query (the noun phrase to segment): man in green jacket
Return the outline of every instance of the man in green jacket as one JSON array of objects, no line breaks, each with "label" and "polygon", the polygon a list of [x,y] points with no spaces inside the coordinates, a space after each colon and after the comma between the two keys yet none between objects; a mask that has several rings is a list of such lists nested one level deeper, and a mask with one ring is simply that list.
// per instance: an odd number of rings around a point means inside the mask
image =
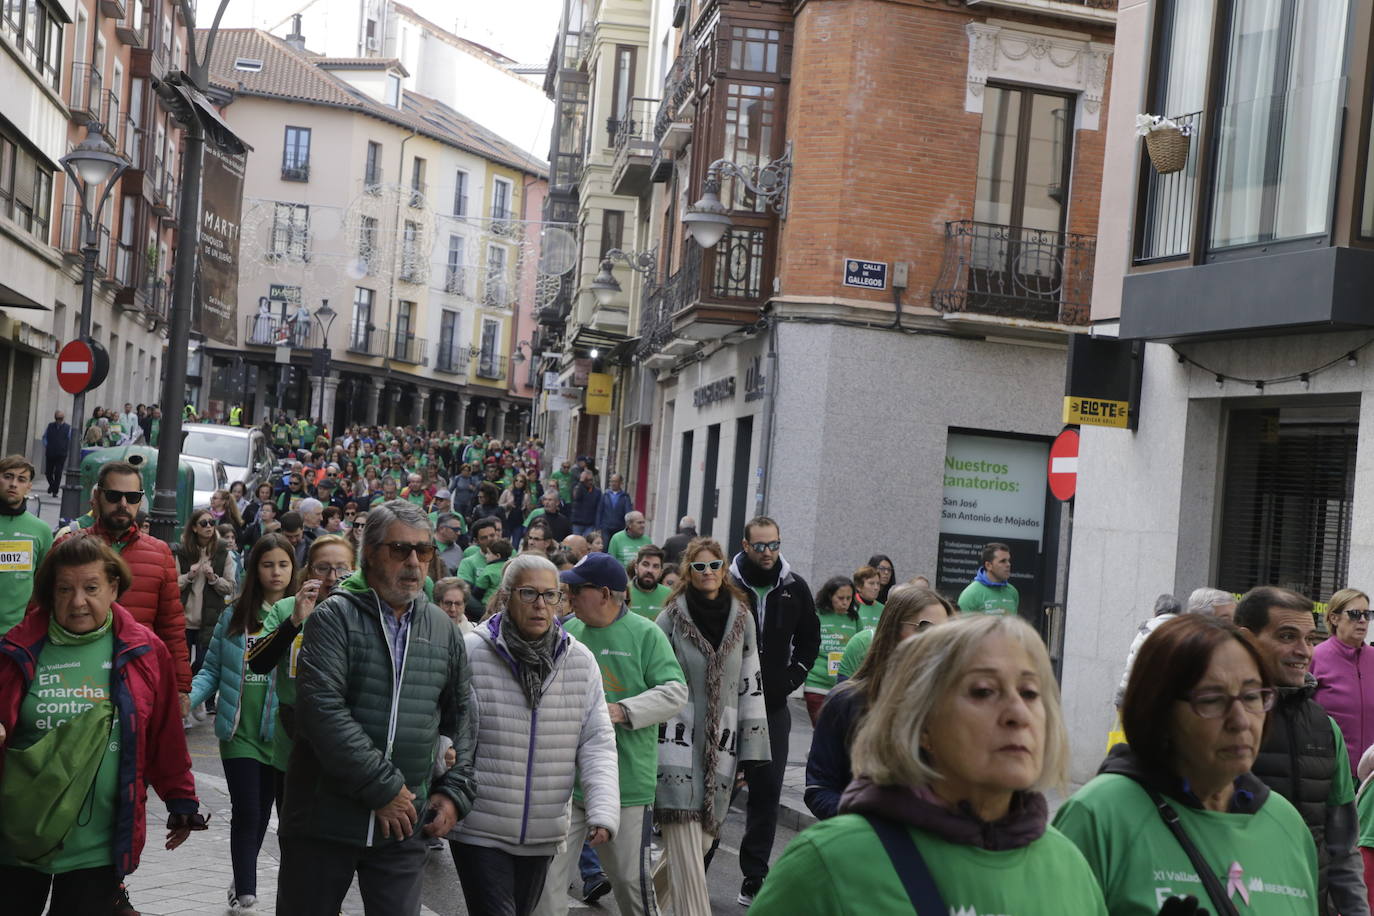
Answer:
[{"label": "man in green jacket", "polygon": [[[338,914],[356,872],[368,916],[419,916],[427,837],[443,837],[470,810],[476,793],[474,712],[470,705],[471,671],[460,631],[424,594],[425,570],[434,553],[433,531],[422,508],[394,499],[370,510],[361,550],[361,567],[312,613],[298,659],[296,742],[288,768],[280,834],[281,862],[276,909],[291,914]],[[431,786],[429,778],[439,736],[452,740],[455,760]]]},{"label": "man in green jacket", "polygon": [[0,638],[22,619],[32,591],[34,574],[43,557],[52,545],[53,537],[51,528],[27,511],[26,500],[36,473],[35,467],[22,455],[11,455],[0,460]]},{"label": "man in green jacket", "polygon": [[957,602],[960,610],[966,613],[977,613],[993,615],[1017,615],[1020,595],[1010,581],[1012,567],[1010,548],[1005,543],[993,542],[984,546],[981,556],[982,567],[974,579],[961,593]]}]

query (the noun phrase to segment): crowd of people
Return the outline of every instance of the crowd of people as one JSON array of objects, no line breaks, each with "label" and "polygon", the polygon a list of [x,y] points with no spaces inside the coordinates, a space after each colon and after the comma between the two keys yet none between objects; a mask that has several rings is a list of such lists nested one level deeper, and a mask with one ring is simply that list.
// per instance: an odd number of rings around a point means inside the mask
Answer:
[{"label": "crowd of people", "polygon": [[[788,913],[1369,914],[1374,842],[1374,659],[1367,658],[1369,596],[1344,588],[1320,608],[1293,591],[1262,585],[1241,596],[1203,587],[1183,601],[1162,595],[1130,646],[1116,703],[1120,719],[1097,775],[1051,812],[1044,790],[1067,791],[1069,749],[1055,675],[1042,639],[1020,615],[1008,545],[987,543],[977,575],[953,596],[920,575],[902,582],[890,557],[879,553],[813,588],[786,559],[780,521],[756,516],[730,548],[685,519],[658,545],[617,474],[601,490],[592,461],[561,461],[550,471],[540,442],[350,428],[335,438],[291,424],[279,473],[250,492],[235,487],[191,513],[175,546],[154,539],[138,525],[146,485],[133,465],[107,462],[92,493],[89,521],[57,536],[24,509],[36,468],[17,455],[0,461],[0,596],[0,862],[14,913],[137,913],[122,880],[136,868],[146,835],[145,785],[165,801],[169,850],[208,825],[195,794],[186,730],[213,726],[231,802],[229,908],[257,907],[260,851],[275,807],[279,825],[278,913],[335,915],[356,876],[368,913],[419,913],[425,861],[447,847],[470,914],[552,914],[613,894],[621,914],[710,914],[707,871],[735,796],[747,788],[737,901],[761,914]],[[817,818],[771,865],[796,695],[813,722],[804,801]]]}]

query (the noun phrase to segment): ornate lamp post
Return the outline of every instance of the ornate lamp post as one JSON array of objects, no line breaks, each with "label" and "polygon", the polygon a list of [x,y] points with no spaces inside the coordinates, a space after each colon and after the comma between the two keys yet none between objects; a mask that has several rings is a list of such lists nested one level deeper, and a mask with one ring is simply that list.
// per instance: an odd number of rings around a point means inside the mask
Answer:
[{"label": "ornate lamp post", "polygon": [[703,248],[713,248],[732,224],[727,208],[720,199],[721,182],[724,177],[735,177],[757,196],[769,202],[774,211],[785,219],[792,164],[790,140],[783,156],[763,166],[741,167],[723,157],[710,164],[704,186],[702,198],[688,208],[682,220],[689,235]]}]

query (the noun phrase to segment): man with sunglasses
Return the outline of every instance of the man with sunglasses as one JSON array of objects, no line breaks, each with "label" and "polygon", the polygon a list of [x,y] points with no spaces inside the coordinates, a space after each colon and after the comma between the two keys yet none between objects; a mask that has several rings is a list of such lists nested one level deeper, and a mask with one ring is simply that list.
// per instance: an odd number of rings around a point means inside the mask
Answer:
[{"label": "man with sunglasses", "polygon": [[34,574],[53,541],[50,527],[27,510],[27,498],[36,474],[36,468],[23,455],[11,455],[0,460],[0,638],[22,619],[32,591]]},{"label": "man with sunglasses", "polygon": [[1236,608],[1235,623],[1252,634],[1274,673],[1279,694],[1251,772],[1299,810],[1312,835],[1318,853],[1318,915],[1368,916],[1369,910],[1358,842],[1359,829],[1352,772],[1347,749],[1339,727],[1313,698],[1318,682],[1309,670],[1315,646],[1322,641],[1316,630],[1312,601],[1285,589],[1266,586],[1253,589],[1243,596]]},{"label": "man with sunglasses", "polygon": [[[474,770],[475,737],[469,662],[461,633],[424,592],[425,570],[435,551],[430,521],[421,507],[395,499],[370,509],[361,547],[361,564],[310,616],[298,658],[295,743],[288,767],[280,833],[281,863],[276,910],[301,916],[335,916],[357,873],[368,916],[418,916],[428,838],[445,836],[471,808],[476,790]],[[452,741],[455,762],[431,783],[430,773],[440,735]]]},{"label": "man with sunglasses", "polygon": [[803,683],[820,650],[820,623],[811,589],[800,575],[796,574],[781,554],[780,528],[775,520],[759,515],[746,524],[740,552],[734,558],[729,572],[749,599],[759,636],[759,659],[767,711],[771,756],[769,766],[755,766],[745,771],[749,787],[745,834],[741,842],[739,856],[743,880],[737,903],[749,906],[766,878],[777,824],[782,784],[788,757],[791,717],[787,704],[788,695]]}]

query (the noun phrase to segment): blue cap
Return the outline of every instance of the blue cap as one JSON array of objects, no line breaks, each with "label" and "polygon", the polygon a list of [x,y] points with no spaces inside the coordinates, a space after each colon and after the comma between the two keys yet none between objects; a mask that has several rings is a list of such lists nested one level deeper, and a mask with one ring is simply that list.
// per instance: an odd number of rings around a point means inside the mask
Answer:
[{"label": "blue cap", "polygon": [[560,581],[571,586],[589,585],[606,588],[615,592],[626,591],[628,584],[628,576],[624,567],[614,558],[608,554],[599,552],[592,552],[583,557],[574,567],[560,572]]}]

